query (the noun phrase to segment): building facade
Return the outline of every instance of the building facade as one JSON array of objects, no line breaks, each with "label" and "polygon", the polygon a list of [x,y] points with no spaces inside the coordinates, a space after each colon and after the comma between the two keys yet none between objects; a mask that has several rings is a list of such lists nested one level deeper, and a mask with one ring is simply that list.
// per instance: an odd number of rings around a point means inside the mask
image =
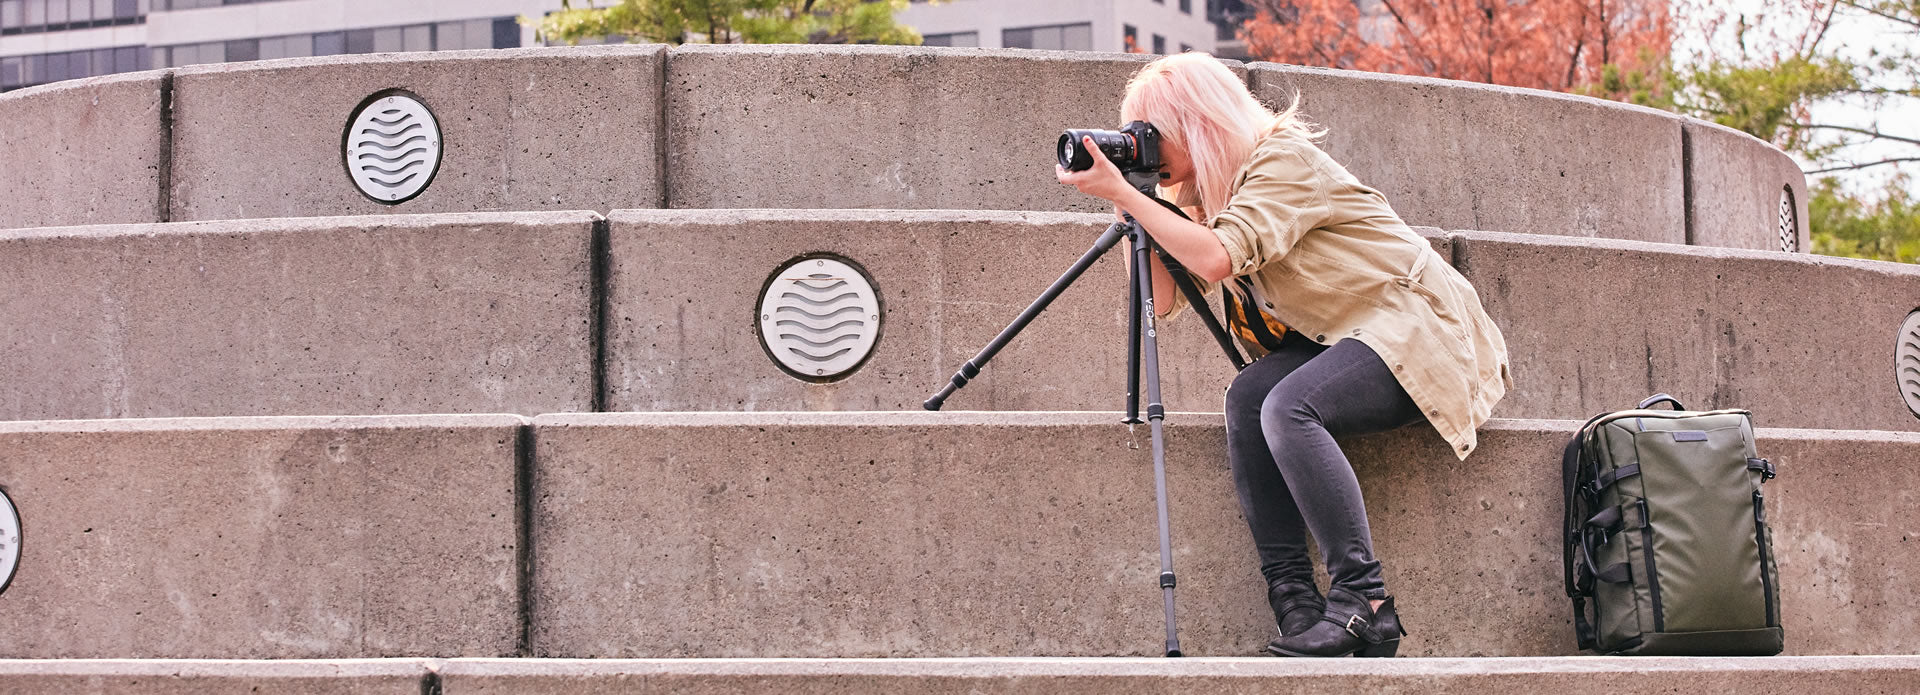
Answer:
[{"label": "building facade", "polygon": [[928,45],[1118,52],[1129,51],[1167,55],[1188,50],[1219,51],[1223,32],[1218,21],[1230,4],[1212,0],[1050,0],[1042,3],[1031,0],[948,0],[936,4],[917,0],[897,16],[900,22],[921,31]]},{"label": "building facade", "polygon": [[520,15],[539,15],[561,6],[556,0],[161,0],[0,0],[0,91],[62,80],[149,69],[246,60],[361,53],[518,47],[533,44],[533,30],[516,22]]},{"label": "building facade", "polygon": [[[0,0],[0,91],[84,77],[197,64],[280,58],[387,52],[503,48],[535,45],[534,30],[517,22],[520,16],[538,16],[560,8],[558,0],[127,0]],[[929,45],[1003,47],[1038,49],[1170,53],[1196,48],[1235,58],[1231,25],[1242,4],[1237,0],[948,0],[938,5],[917,1],[898,15],[899,22],[922,31]]]}]

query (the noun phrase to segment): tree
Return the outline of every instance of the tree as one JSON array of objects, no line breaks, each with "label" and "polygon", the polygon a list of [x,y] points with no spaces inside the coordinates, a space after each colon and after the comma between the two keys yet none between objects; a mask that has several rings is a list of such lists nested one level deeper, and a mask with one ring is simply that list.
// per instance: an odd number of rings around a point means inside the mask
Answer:
[{"label": "tree", "polygon": [[1908,179],[1897,175],[1888,182],[1878,199],[1847,193],[1832,176],[1816,182],[1809,206],[1809,226],[1820,231],[1813,236],[1813,251],[1820,254],[1866,258],[1903,262],[1920,262],[1920,202],[1908,190]]},{"label": "tree", "polygon": [[1257,14],[1240,31],[1251,53],[1258,59],[1318,66],[1437,77],[1563,91],[1600,83],[1610,68],[1620,82],[1658,83],[1649,77],[1662,69],[1672,41],[1672,20],[1665,0],[1252,0]]},{"label": "tree", "polygon": [[562,0],[562,9],[542,18],[521,20],[536,26],[540,40],[573,44],[587,38],[623,37],[627,40],[674,44],[693,43],[869,43],[919,45],[922,39],[914,29],[896,24],[893,13],[906,7],[908,0],[620,0],[606,7],[574,7],[572,0]]}]

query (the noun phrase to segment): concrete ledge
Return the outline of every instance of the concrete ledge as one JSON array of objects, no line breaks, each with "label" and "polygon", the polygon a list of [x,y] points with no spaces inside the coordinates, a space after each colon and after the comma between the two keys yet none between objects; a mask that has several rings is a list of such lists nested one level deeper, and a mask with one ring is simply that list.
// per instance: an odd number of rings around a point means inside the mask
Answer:
[{"label": "concrete ledge", "polygon": [[520,611],[516,511],[519,417],[493,415],[392,418],[284,418],[27,423],[0,423],[0,477],[19,510],[24,530],[22,563],[0,613],[0,656],[33,658],[126,657],[316,658],[407,656],[502,656],[516,653]]},{"label": "concrete ledge", "polygon": [[1651,393],[1668,392],[1695,409],[1739,407],[1754,410],[1757,424],[1790,427],[1915,431],[1920,424],[1904,405],[1895,380],[1894,352],[1900,323],[1920,304],[1920,266],[1798,254],[1478,232],[1453,234],[1457,267],[1474,283],[1488,312],[1506,336],[1516,387],[1495,410],[1495,416],[1580,417],[1629,407]]},{"label": "concrete ledge", "polygon": [[63,82],[0,95],[0,166],[0,190],[6,193],[0,204],[0,229],[68,225],[159,222],[166,211],[161,193],[167,141],[163,120],[163,100],[171,71],[157,71]]},{"label": "concrete ledge", "polygon": [[[342,56],[189,67],[179,70],[175,82],[172,220],[194,220],[326,215],[592,209],[659,206],[664,192],[659,158],[661,77],[666,53],[665,46],[607,46]],[[419,197],[395,207],[374,202],[356,190],[342,163],[342,134],[353,111],[365,97],[393,87],[417,94],[434,112],[443,132],[444,152],[438,177]]]},{"label": "concrete ledge", "polygon": [[[1686,148],[1688,204],[1687,215],[1688,243],[1696,245],[1810,253],[1807,180],[1796,162],[1777,148],[1742,131],[1688,118],[1683,126]],[[1784,249],[1781,238],[1779,214],[1782,192],[1790,190],[1793,206],[1793,229],[1787,237],[1794,245]]]},{"label": "concrete ledge", "polygon": [[1686,243],[1681,119],[1673,114],[1619,103],[1540,91],[1445,80],[1261,63],[1248,66],[1250,85],[1257,97],[1283,108],[1296,92],[1304,94],[1303,113],[1331,130],[1323,147],[1363,182],[1381,191],[1408,223],[1446,228],[1630,239],[1674,243]]},{"label": "concrete ledge", "polygon": [[669,208],[867,208],[1109,211],[1111,205],[1059,184],[1053,176],[1056,139],[1067,128],[1115,128],[1127,79],[1149,60],[1149,56],[1010,50],[797,45],[685,45],[670,51],[666,78]]},{"label": "concrete ledge", "polygon": [[51,692],[97,695],[235,695],[265,692],[304,695],[419,695],[434,678],[430,668],[433,662],[422,660],[330,660],[324,661],[150,660],[112,659],[108,660],[0,660],[0,695],[38,695]]},{"label": "concrete ledge", "polygon": [[1754,659],[1584,658],[1331,660],[1235,659],[849,659],[827,660],[451,660],[440,668],[445,695],[501,693],[727,693],[750,692],[811,693],[881,692],[954,693],[1456,693],[1464,695],[1525,694],[1547,691],[1572,695],[1612,695],[1622,692],[1731,692],[1790,695],[1812,692],[1900,692],[1920,687],[1920,659],[1909,657],[1758,658]]},{"label": "concrete ledge", "polygon": [[590,250],[596,214],[572,212],[260,220],[0,231],[0,353],[0,420],[117,417],[571,411],[593,409]]},{"label": "concrete ledge", "polygon": [[[1148,432],[1117,425],[1117,413],[823,413],[651,414],[536,417],[530,647],[535,656],[593,657],[1040,656],[1157,655],[1163,644]],[[1481,430],[1481,450],[1459,463],[1432,431],[1417,427],[1346,442],[1368,501],[1377,550],[1411,633],[1401,653],[1413,656],[1529,656],[1573,653],[1570,607],[1561,592],[1559,452],[1577,421],[1496,421]],[[1789,654],[1911,653],[1920,647],[1902,577],[1918,570],[1913,554],[1896,551],[1911,533],[1905,491],[1920,487],[1920,434],[1762,429],[1758,448],[1783,471],[1768,487]],[[1218,414],[1170,417],[1169,471],[1182,646],[1196,656],[1254,655],[1270,637],[1272,619],[1226,466]]]},{"label": "concrete ledge", "polygon": [[[607,365],[609,410],[916,410],[1089,248],[1112,220],[1111,214],[912,211],[665,210],[612,212]],[[990,363],[981,375],[949,401],[950,409],[1077,410],[1122,407],[1125,390],[1127,302],[1124,261],[1112,250]],[[758,345],[756,310],[765,279],[784,261],[810,252],[834,252],[866,266],[882,298],[884,329],[874,355],[854,376],[831,384],[806,383],[783,373]],[[1216,410],[1234,371],[1200,321],[1190,317],[1167,324],[1160,335],[1165,402],[1174,409]],[[1446,258],[1451,256],[1444,233],[1422,229]]]}]

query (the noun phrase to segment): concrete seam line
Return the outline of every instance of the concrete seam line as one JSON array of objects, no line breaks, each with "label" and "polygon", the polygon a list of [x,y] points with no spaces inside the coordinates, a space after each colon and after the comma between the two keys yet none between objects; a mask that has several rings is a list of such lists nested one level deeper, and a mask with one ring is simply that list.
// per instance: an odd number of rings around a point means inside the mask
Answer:
[{"label": "concrete seam line", "polygon": [[[522,658],[531,656],[532,586],[533,553],[532,544],[534,447],[536,442],[534,425],[530,419],[516,428],[514,444],[515,486],[514,504],[516,545],[515,562],[517,610],[516,620],[515,653]],[[439,693],[439,676],[436,669],[430,672],[434,689],[426,692],[432,695]]]},{"label": "concrete seam line", "polygon": [[166,69],[161,76],[159,113],[158,117],[160,132],[157,162],[157,181],[158,193],[156,203],[157,210],[156,221],[162,223],[171,222],[171,175],[174,145],[173,109],[175,86],[175,71]]},{"label": "concrete seam line", "polygon": [[1681,127],[1681,151],[1682,161],[1681,173],[1683,197],[1683,242],[1688,246],[1697,245],[1695,212],[1696,206],[1695,198],[1698,193],[1694,184],[1693,169],[1694,159],[1692,150],[1693,138],[1687,120],[1683,120]]},{"label": "concrete seam line", "polygon": [[610,296],[611,279],[610,222],[606,217],[600,217],[591,223],[589,246],[588,326],[590,387],[589,406],[592,412],[606,412],[610,399],[608,381],[608,356]]},{"label": "concrete seam line", "polygon": [[667,161],[669,151],[668,140],[671,130],[668,123],[669,113],[667,102],[670,87],[668,79],[669,50],[664,48],[658,52],[659,68],[657,72],[658,91],[655,107],[655,149],[654,170],[657,189],[653,207],[664,208],[669,206],[669,196],[672,178],[672,173]]}]

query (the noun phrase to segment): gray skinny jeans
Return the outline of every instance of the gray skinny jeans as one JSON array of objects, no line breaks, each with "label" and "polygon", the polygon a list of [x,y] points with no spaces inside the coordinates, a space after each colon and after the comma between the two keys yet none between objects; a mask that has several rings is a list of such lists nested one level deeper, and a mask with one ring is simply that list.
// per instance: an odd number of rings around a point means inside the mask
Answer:
[{"label": "gray skinny jeans", "polygon": [[1271,587],[1287,581],[1313,585],[1312,566],[1306,543],[1309,529],[1322,551],[1332,583],[1374,600],[1387,597],[1379,564],[1373,555],[1368,522],[1357,477],[1333,437],[1385,431],[1421,421],[1425,418],[1375,351],[1357,340],[1344,339],[1331,346],[1320,345],[1290,330],[1277,350],[1257,360],[1238,375],[1226,393],[1226,412],[1229,456],[1241,507],[1250,527],[1264,576]]}]

